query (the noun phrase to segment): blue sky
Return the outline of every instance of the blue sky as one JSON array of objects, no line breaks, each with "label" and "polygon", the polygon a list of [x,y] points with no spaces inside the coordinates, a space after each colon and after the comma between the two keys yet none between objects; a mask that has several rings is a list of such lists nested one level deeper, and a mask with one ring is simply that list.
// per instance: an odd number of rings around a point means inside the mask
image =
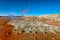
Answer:
[{"label": "blue sky", "polygon": [[6,16],[13,15],[17,15],[18,16],[22,14],[23,10],[27,10],[25,9],[29,10],[25,13],[26,16],[30,16],[33,15],[38,16],[46,14],[60,14],[60,1],[58,0],[0,0],[0,16]]}]

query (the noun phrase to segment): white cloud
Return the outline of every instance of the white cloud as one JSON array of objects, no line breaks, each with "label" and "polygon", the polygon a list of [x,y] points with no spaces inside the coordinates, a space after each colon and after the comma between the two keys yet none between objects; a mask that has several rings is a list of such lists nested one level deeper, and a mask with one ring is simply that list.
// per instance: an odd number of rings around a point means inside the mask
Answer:
[{"label": "white cloud", "polygon": [[7,14],[5,13],[0,13],[0,16],[7,16]]},{"label": "white cloud", "polygon": [[18,16],[17,13],[11,12],[7,13],[0,13],[0,16]]}]

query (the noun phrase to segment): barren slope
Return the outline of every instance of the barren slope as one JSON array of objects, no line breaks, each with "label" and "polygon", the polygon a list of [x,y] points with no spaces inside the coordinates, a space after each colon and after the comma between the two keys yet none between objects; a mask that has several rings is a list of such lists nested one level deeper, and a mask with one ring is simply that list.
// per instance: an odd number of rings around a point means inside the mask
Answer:
[{"label": "barren slope", "polygon": [[[3,40],[60,40],[60,15],[54,15],[50,16],[46,17],[48,16],[36,17],[32,16],[34,17],[29,16],[31,17],[19,17],[16,19],[11,19],[8,17],[0,17],[0,31],[1,29],[0,34],[0,39]],[[57,19],[58,19],[58,20],[57,21]],[[18,24],[19,24],[19,25],[18,26]],[[31,28],[32,28],[32,29],[31,30]],[[3,30],[2,31],[2,29],[3,29]]]}]

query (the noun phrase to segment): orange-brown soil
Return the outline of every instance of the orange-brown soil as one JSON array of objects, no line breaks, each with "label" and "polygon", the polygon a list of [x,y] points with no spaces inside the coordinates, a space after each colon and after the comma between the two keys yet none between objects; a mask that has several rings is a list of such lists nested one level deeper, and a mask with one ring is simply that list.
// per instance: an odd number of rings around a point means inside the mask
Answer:
[{"label": "orange-brown soil", "polygon": [[[5,18],[7,19],[0,18],[0,40],[60,40],[60,36],[58,35],[57,35],[50,33],[43,34],[39,32],[36,34],[23,33],[18,33],[16,36],[12,31],[12,30],[14,26],[6,24],[6,23],[11,20],[8,18],[9,19]],[[58,23],[54,22],[56,23],[47,22],[50,24],[56,25]],[[59,22],[59,24],[60,24],[60,23]]]}]

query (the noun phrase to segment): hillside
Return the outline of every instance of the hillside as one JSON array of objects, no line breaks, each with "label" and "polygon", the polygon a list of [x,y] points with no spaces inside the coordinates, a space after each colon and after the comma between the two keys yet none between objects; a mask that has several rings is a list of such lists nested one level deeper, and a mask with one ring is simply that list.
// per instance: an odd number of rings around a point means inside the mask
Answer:
[{"label": "hillside", "polygon": [[[26,16],[19,16],[19,17],[11,18],[11,17],[0,17],[0,29],[3,29],[3,31],[1,31],[0,35],[3,32],[3,34],[0,37],[2,40],[60,40],[60,14],[55,14],[55,15],[45,15],[45,16],[37,17],[37,16],[28,16],[26,17]],[[4,28],[4,29],[3,29]]]}]

